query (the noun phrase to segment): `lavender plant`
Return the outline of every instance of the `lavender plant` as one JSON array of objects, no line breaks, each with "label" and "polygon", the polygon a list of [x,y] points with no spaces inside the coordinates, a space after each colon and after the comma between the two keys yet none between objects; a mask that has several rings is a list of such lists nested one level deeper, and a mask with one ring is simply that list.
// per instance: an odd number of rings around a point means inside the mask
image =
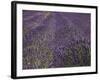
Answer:
[{"label": "lavender plant", "polygon": [[23,59],[23,69],[30,69],[49,68],[53,68],[70,67],[89,66],[91,65],[91,43],[90,36],[91,32],[90,17],[91,15],[88,13],[80,13],[62,12],[55,12],[37,11],[27,10],[23,10]]}]

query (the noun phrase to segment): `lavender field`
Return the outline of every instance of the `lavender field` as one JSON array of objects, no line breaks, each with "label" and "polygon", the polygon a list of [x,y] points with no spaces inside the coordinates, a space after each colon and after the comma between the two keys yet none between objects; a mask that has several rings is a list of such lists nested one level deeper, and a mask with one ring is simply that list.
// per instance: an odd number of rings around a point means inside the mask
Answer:
[{"label": "lavender field", "polygon": [[55,12],[37,11],[27,10],[23,10],[23,59],[23,69],[35,69],[50,68],[54,68],[71,67],[90,66],[91,66],[91,27],[91,15],[88,13],[80,13],[62,12]]}]

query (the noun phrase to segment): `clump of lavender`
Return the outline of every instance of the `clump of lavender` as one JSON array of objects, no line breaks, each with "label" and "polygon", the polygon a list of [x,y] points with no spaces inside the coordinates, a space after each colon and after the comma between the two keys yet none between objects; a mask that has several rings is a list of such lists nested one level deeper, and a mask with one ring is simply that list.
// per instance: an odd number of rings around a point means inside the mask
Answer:
[{"label": "clump of lavender", "polygon": [[24,10],[23,13],[23,69],[30,69],[49,68],[71,67],[86,66],[90,66],[91,64],[91,50],[90,45],[91,47],[90,34],[90,14],[86,13],[78,13],[60,12],[54,12],[38,11]]}]

